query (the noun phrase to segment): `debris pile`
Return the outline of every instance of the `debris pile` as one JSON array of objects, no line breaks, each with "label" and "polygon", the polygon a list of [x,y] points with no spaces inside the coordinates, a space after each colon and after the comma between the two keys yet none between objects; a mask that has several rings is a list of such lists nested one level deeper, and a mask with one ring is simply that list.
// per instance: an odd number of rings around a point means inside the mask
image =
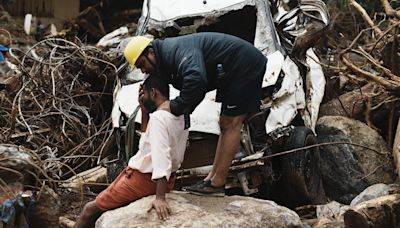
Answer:
[{"label": "debris pile", "polygon": [[[399,41],[400,21],[399,11],[395,11],[387,0],[380,0],[384,12],[378,12],[374,15],[368,15],[367,11],[360,5],[360,1],[351,0],[348,5],[347,14],[336,10],[332,13],[333,22],[331,32],[328,36],[325,47],[331,55],[327,56],[326,60],[330,65],[325,67],[331,78],[330,83],[335,85],[326,89],[327,93],[325,97],[326,103],[321,109],[320,115],[341,115],[363,121],[370,127],[376,130],[385,138],[389,145],[392,145],[396,131],[395,127],[399,116],[398,98],[400,90],[400,70],[399,66],[400,58],[400,45]],[[348,14],[352,14],[353,18],[349,18]]]},{"label": "debris pile", "polygon": [[[363,146],[344,145],[321,146],[322,167],[324,175],[324,184],[327,196],[341,203],[349,204],[352,199],[364,189],[372,184],[379,183],[392,183],[396,177],[394,167],[399,171],[400,166],[394,162],[398,153],[398,143],[395,143],[395,138],[400,138],[400,133],[396,129],[400,115],[399,97],[400,87],[400,69],[398,65],[400,58],[399,34],[400,28],[400,17],[394,9],[395,5],[391,6],[387,0],[382,0],[375,5],[381,6],[382,11],[378,11],[374,14],[368,14],[361,1],[350,0],[348,5],[340,9],[331,6],[332,25],[322,48],[327,54],[323,61],[328,64],[322,64],[329,77],[324,102],[321,106],[319,114],[318,138],[320,142],[328,142],[341,141],[357,143]],[[339,180],[338,185],[332,183]],[[367,125],[363,126],[359,121]]]},{"label": "debris pile", "polygon": [[97,157],[107,136],[107,131],[110,126],[108,119],[112,108],[112,92],[116,69],[109,58],[100,50],[92,46],[83,45],[78,39],[76,43],[62,39],[53,38],[40,41],[25,52],[15,49],[11,51],[19,60],[18,69],[9,72],[5,77],[10,84],[6,84],[5,89],[0,98],[1,111],[0,120],[0,143],[5,143],[19,145],[34,151],[42,162],[46,171],[52,178],[65,179],[78,171],[84,170],[91,166]]}]

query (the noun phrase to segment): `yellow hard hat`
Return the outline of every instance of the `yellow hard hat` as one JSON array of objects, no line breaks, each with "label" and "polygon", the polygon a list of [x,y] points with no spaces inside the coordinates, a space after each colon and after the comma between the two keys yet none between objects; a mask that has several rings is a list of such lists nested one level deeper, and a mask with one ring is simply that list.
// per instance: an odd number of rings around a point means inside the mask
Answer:
[{"label": "yellow hard hat", "polygon": [[149,44],[152,42],[152,39],[142,36],[136,36],[131,39],[124,50],[124,55],[127,61],[132,65],[134,65],[136,62],[138,58]]}]

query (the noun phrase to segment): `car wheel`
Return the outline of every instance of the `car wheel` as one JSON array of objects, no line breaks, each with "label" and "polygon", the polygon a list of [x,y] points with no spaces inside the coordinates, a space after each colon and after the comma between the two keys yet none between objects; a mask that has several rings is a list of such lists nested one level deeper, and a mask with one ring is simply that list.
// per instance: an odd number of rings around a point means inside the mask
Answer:
[{"label": "car wheel", "polygon": [[[323,191],[322,186],[322,181],[319,166],[320,156],[318,147],[311,148],[298,151],[284,155],[278,158],[278,161],[280,168],[281,177],[279,183],[280,188],[283,192],[282,198],[285,204],[291,207],[294,207],[310,203],[316,199]],[[308,127],[296,127],[291,133],[285,144],[285,150],[289,150],[306,146],[312,145],[317,143],[317,140],[313,132]]]}]

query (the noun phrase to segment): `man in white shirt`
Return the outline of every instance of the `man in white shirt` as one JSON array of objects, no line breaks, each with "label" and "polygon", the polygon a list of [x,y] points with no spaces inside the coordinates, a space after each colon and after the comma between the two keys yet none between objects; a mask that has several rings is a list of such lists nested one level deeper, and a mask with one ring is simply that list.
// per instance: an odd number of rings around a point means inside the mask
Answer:
[{"label": "man in white shirt", "polygon": [[184,130],[183,120],[183,116],[176,116],[170,113],[169,108],[169,88],[167,83],[152,75],[146,79],[139,93],[139,102],[141,106],[142,116],[142,135],[139,142],[139,151],[129,161],[128,166],[107,189],[100,193],[95,200],[86,204],[75,226],[76,227],[93,227],[96,221],[103,212],[123,206],[143,197],[156,194],[156,198],[152,203],[151,208],[155,209],[160,219],[165,220],[170,214],[170,209],[165,198],[165,194],[174,188],[175,174],[183,161],[188,135],[188,130]]}]

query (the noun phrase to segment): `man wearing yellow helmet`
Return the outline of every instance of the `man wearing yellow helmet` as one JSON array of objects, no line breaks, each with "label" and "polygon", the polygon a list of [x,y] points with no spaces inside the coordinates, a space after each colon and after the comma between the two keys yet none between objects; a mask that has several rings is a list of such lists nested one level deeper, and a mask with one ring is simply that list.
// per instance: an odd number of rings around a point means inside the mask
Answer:
[{"label": "man wearing yellow helmet", "polygon": [[144,73],[150,73],[155,71],[165,80],[181,91],[180,95],[169,102],[170,112],[177,116],[185,114],[185,129],[191,125],[188,116],[202,100],[208,91],[217,89],[216,102],[222,102],[220,121],[220,127],[221,131],[212,170],[204,180],[192,186],[186,188],[186,190],[194,193],[218,195],[224,194],[224,184],[232,161],[240,145],[240,133],[243,122],[249,113],[260,111],[261,87],[267,61],[266,57],[250,43],[234,36],[218,33],[198,33],[178,37],[152,40],[144,37],[133,38],[126,47],[124,54],[128,62],[140,69]]},{"label": "man wearing yellow helmet", "polygon": [[155,58],[154,54],[153,49],[150,48],[150,44],[152,41],[152,39],[142,36],[138,36],[133,38],[131,38],[133,39],[129,42],[124,51],[124,55],[127,60],[131,65],[135,65],[138,68],[142,70],[142,72],[148,74],[152,72],[155,68]]}]

